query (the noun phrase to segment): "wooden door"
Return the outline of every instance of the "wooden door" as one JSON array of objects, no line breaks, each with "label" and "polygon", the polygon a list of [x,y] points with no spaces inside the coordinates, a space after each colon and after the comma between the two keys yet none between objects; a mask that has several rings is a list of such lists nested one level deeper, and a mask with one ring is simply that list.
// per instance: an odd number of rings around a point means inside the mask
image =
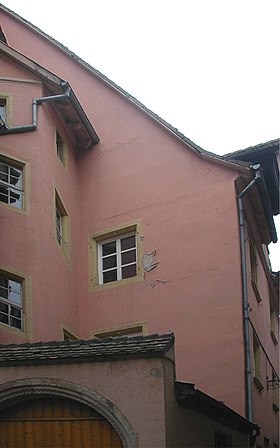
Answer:
[{"label": "wooden door", "polygon": [[73,400],[46,398],[30,400],[8,409],[0,414],[0,448],[122,448],[123,445],[119,436],[116,431],[112,426],[104,417],[87,406]]}]

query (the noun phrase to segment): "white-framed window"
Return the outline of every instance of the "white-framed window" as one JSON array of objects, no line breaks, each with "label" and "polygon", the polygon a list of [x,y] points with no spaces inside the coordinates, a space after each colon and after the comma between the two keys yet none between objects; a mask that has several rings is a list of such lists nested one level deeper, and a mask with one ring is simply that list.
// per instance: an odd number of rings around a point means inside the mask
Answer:
[{"label": "white-framed window", "polygon": [[0,117],[5,123],[7,116],[6,118],[7,112],[7,100],[5,98],[1,98],[0,96]]},{"label": "white-framed window", "polygon": [[23,325],[22,286],[22,281],[16,280],[11,278],[7,275],[0,273],[0,322],[10,326],[18,329],[23,330]]},{"label": "white-framed window", "polygon": [[137,255],[136,234],[134,232],[104,241],[98,243],[98,269],[99,285],[137,276]]},{"label": "white-framed window", "polygon": [[2,161],[0,158],[0,202],[7,204],[19,209],[23,209],[23,169],[17,165],[13,165],[9,162],[4,159]]},{"label": "white-framed window", "polygon": [[57,203],[56,206],[56,237],[59,244],[61,247],[63,244],[63,236],[62,219],[62,215],[59,208],[58,207]]}]

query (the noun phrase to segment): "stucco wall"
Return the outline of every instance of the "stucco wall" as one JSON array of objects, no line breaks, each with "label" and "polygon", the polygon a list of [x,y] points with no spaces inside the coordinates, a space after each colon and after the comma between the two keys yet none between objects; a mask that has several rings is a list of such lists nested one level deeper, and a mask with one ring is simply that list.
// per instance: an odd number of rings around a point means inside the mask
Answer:
[{"label": "stucco wall", "polygon": [[[36,251],[39,257],[45,257],[32,269],[34,282],[41,281],[33,294],[38,302],[34,309],[35,339],[58,338],[59,320],[68,315],[69,326],[76,330],[79,313],[81,318],[80,337],[88,338],[93,332],[102,329],[146,321],[148,333],[174,331],[176,335],[177,379],[195,381],[198,386],[216,398],[223,400],[239,412],[244,413],[243,360],[238,237],[234,184],[237,172],[202,159],[114,92],[45,40],[38,42],[38,36],[3,14],[3,28],[10,44],[70,82],[81,103],[100,136],[100,143],[90,151],[79,155],[78,170],[65,173],[48,149],[50,124],[46,125],[42,139],[42,164],[34,165],[33,172],[39,173],[44,165],[44,192],[48,204],[50,200],[51,182],[57,183],[69,214],[76,219],[71,224],[71,239],[79,238],[79,248],[72,243],[71,271],[63,265],[64,261],[58,254],[54,261],[50,256],[51,244],[41,249],[39,239]],[[90,234],[136,219],[142,221],[144,253],[156,250],[157,268],[147,274],[144,280],[136,284],[88,293],[88,238]],[[44,222],[49,223],[44,232],[44,242],[51,236],[50,206],[41,210]],[[46,303],[48,311],[52,308],[56,311],[51,320],[45,318]],[[55,297],[48,288],[50,284],[57,287]],[[79,312],[72,301],[79,296]],[[78,274],[79,292],[75,283]],[[44,113],[46,107],[41,107],[40,114]],[[47,268],[49,280],[44,273]],[[75,272],[75,263],[80,267]],[[82,224],[78,231],[78,220]],[[52,179],[47,177],[53,172]]]},{"label": "stucco wall", "polygon": [[171,352],[167,359],[150,358],[146,359],[133,359],[61,365],[1,367],[0,376],[0,389],[1,393],[0,408],[3,409],[3,396],[10,396],[13,401],[20,396],[21,389],[25,390],[25,399],[29,398],[27,391],[35,398],[37,393],[54,394],[57,386],[57,393],[67,393],[67,388],[79,400],[88,404],[91,393],[97,410],[105,415],[121,435],[126,432],[132,447],[147,448],[155,447],[164,448],[209,447],[214,446],[215,431],[232,436],[233,447],[244,447],[249,446],[247,436],[198,413],[179,405],[175,399],[174,380],[174,365]]},{"label": "stucco wall", "polygon": [[[64,325],[75,333],[79,333],[78,283],[77,279],[79,220],[79,183],[73,146],[63,125],[49,103],[38,107],[38,125],[36,130],[28,133],[1,136],[0,151],[2,155],[21,161],[24,165],[24,186],[25,210],[19,210],[0,202],[1,230],[0,240],[1,244],[0,264],[2,269],[31,277],[31,289],[23,300],[31,302],[32,310],[28,310],[26,319],[30,320],[30,331],[27,337],[33,340],[61,339],[62,335],[61,327]],[[32,99],[46,95],[40,83],[34,81],[34,77],[19,69],[15,64],[9,64],[10,79],[14,77],[14,81],[1,81],[0,90],[10,93],[12,100],[12,126],[31,124],[31,111]],[[54,200],[55,188],[58,192],[68,213],[70,232],[68,245],[72,257],[68,263],[56,241]],[[27,336],[21,332],[1,324],[0,333],[2,342],[19,342],[24,340]],[[61,133],[67,146],[67,163],[65,168],[57,156],[55,143],[56,129]]]},{"label": "stucco wall", "polygon": [[36,384],[36,378],[46,378],[67,381],[93,390],[114,404],[129,421],[138,439],[138,446],[143,448],[154,447],[163,448],[165,444],[165,415],[163,365],[162,359],[133,360],[63,365],[10,367],[1,369],[1,383],[8,381],[27,378],[33,378]]},{"label": "stucco wall", "polygon": [[[1,23],[9,44],[70,82],[101,139],[99,144],[87,153],[80,153],[77,159],[70,146],[68,171],[63,168],[52,150],[56,118],[51,113],[51,106],[41,106],[39,112],[40,127],[36,133],[22,135],[20,147],[16,136],[0,137],[5,151],[25,159],[31,165],[31,215],[26,219],[11,211],[6,213],[9,221],[2,234],[5,252],[10,251],[5,262],[31,274],[33,291],[33,339],[57,339],[61,337],[61,324],[65,325],[80,337],[89,338],[95,331],[144,322],[149,333],[173,330],[176,335],[177,378],[195,382],[198,387],[244,415],[244,372],[239,246],[234,183],[238,173],[200,158],[112,90],[66,55],[30,30],[1,13]],[[88,292],[88,237],[95,232],[134,220],[142,220],[143,253],[157,251],[155,259],[160,264],[140,282],[119,287]],[[71,246],[71,262],[68,266],[55,246],[52,215],[53,188],[56,184],[70,216]],[[260,288],[266,300],[259,306],[250,288],[251,317],[272,360],[277,363],[277,346],[273,346],[269,338],[268,290],[264,274],[260,272]],[[276,434],[277,414],[271,419],[271,392],[253,390],[255,407],[254,417],[274,439]],[[29,96],[39,96],[38,86],[31,91],[13,85],[17,118],[19,122],[29,121]],[[2,342],[19,341],[23,338],[0,329]],[[18,68],[13,67],[15,76],[23,76]]]}]

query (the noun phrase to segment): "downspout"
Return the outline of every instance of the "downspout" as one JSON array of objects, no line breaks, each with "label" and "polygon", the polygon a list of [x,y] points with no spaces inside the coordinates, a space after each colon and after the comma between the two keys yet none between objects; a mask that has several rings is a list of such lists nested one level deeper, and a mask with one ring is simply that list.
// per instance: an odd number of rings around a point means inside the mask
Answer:
[{"label": "downspout", "polygon": [[67,82],[63,82],[61,85],[65,93],[61,94],[52,96],[36,98],[32,100],[32,124],[28,125],[18,126],[10,128],[5,126],[5,129],[1,129],[0,134],[3,135],[9,134],[29,132],[35,130],[37,127],[37,107],[44,102],[56,101],[69,99],[70,93],[70,87]]},{"label": "downspout", "polygon": [[249,338],[249,319],[248,298],[247,277],[246,254],[245,224],[244,210],[242,198],[246,195],[251,188],[257,183],[261,176],[260,171],[260,164],[251,167],[254,171],[255,177],[244,189],[237,197],[238,211],[240,235],[241,268],[242,286],[242,296],[243,318],[244,347],[245,357],[245,375],[246,409],[246,417],[248,421],[253,423],[252,394],[251,371],[250,341]]}]

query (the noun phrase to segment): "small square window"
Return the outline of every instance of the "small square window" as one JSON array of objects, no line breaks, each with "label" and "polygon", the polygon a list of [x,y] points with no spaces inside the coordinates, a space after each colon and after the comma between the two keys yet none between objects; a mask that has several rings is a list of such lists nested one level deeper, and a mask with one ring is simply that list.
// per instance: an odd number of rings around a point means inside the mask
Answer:
[{"label": "small square window", "polygon": [[130,234],[124,235],[117,238],[98,243],[98,255],[99,277],[99,284],[103,284],[120,280],[136,276],[137,274],[137,259],[136,236],[134,232]]},{"label": "small square window", "polygon": [[7,275],[0,273],[0,322],[2,323],[18,329],[23,330],[23,317],[22,294],[22,281],[16,280],[11,278]]},{"label": "small square window", "polygon": [[23,167],[21,167],[17,164],[1,158],[0,161],[0,202],[7,204],[11,206],[19,209],[23,209],[23,197],[24,193],[23,188]]},{"label": "small square window", "polygon": [[142,225],[140,220],[138,221],[130,222],[123,225],[119,225],[94,234],[89,236],[89,287],[90,291],[96,290],[101,286],[114,287],[140,281],[144,279],[144,269],[142,261],[143,257],[143,250]]}]

